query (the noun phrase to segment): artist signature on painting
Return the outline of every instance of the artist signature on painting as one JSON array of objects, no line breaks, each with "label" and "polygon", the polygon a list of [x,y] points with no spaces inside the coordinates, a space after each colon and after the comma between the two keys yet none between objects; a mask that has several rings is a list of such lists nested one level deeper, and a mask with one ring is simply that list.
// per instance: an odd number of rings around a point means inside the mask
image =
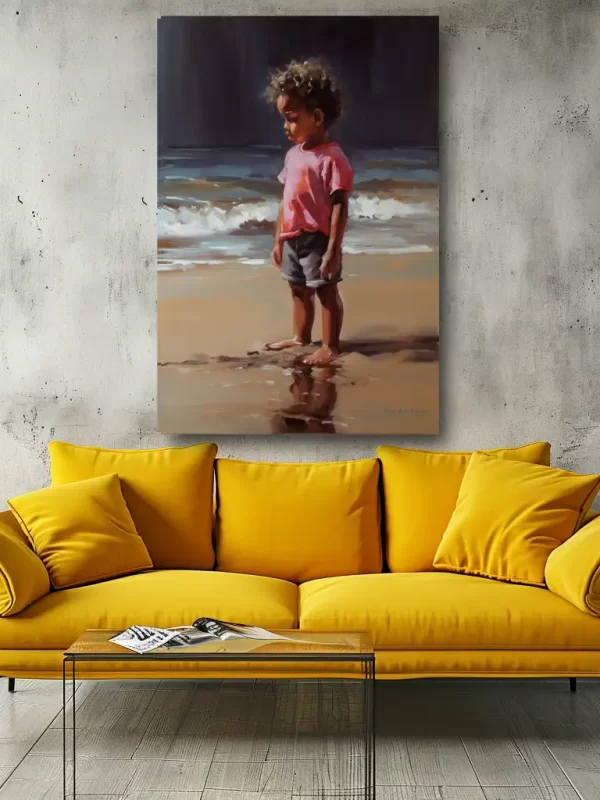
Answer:
[{"label": "artist signature on painting", "polygon": [[425,413],[427,409],[414,409],[392,408],[385,408],[384,411],[386,413]]}]

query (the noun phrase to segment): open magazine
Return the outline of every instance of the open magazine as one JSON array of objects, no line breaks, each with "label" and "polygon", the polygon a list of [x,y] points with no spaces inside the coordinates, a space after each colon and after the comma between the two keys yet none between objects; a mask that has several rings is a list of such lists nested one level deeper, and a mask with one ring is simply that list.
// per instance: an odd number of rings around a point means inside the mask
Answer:
[{"label": "open magazine", "polygon": [[133,626],[113,637],[109,640],[139,654],[150,652],[160,647],[172,648],[190,646],[208,643],[217,643],[235,640],[288,641],[298,640],[279,635],[262,628],[235,623],[221,621],[216,619],[200,617],[190,626],[183,626],[171,628],[159,628],[143,626]]}]

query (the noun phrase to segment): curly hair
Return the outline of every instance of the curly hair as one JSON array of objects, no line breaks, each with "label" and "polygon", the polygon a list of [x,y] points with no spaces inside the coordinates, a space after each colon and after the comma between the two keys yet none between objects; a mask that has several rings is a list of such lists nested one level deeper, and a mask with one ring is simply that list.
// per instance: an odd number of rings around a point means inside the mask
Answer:
[{"label": "curly hair", "polygon": [[320,58],[309,58],[302,61],[291,61],[285,68],[276,70],[269,75],[269,82],[265,91],[265,96],[269,102],[276,103],[278,98],[284,94],[296,96],[311,112],[319,108],[323,112],[325,128],[329,128],[340,116],[342,111],[342,94],[334,74],[328,64]]}]

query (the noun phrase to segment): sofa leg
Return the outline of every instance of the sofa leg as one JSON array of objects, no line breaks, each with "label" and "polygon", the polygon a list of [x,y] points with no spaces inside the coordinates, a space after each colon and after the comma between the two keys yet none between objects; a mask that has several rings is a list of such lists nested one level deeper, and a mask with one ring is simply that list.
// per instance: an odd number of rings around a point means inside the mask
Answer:
[{"label": "sofa leg", "polygon": [[569,679],[570,691],[572,693],[576,693],[577,689],[577,687],[576,678],[571,678]]},{"label": "sofa leg", "polygon": [[8,691],[12,694],[15,690],[15,678],[8,678]]}]

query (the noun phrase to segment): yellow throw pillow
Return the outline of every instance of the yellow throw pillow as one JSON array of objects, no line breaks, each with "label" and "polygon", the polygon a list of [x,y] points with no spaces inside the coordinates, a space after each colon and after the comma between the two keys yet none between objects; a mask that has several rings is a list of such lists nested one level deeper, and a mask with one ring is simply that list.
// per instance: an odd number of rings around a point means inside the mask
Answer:
[{"label": "yellow throw pillow", "polygon": [[217,564],[219,570],[268,576],[296,582],[339,575],[381,572],[382,562],[378,499],[379,466],[376,459],[326,463],[256,463],[218,458],[216,465],[218,501],[217,514]]},{"label": "yellow throw pillow", "polygon": [[[595,513],[592,518],[583,525],[578,532],[550,554],[545,567],[545,578],[548,589],[560,596],[584,612],[600,616],[600,517]],[[588,518],[592,515],[588,511]]]},{"label": "yellow throw pillow", "polygon": [[73,483],[53,486],[16,497],[8,501],[20,524],[46,568],[54,589],[63,589],[113,578],[152,568],[152,562],[144,542],[138,534],[122,494],[118,475],[112,474]]},{"label": "yellow throw pillow", "polygon": [[50,591],[50,582],[47,570],[42,562],[30,547],[27,539],[22,532],[16,519],[11,511],[0,512],[0,617],[10,616],[18,613]]},{"label": "yellow throw pillow", "polygon": [[199,444],[188,447],[147,450],[111,450],[93,447],[84,447],[56,441],[49,444],[52,485],[58,485],[117,472],[121,481],[122,491],[137,529],[145,543],[156,568],[212,569],[214,565],[214,551],[212,541],[213,507],[213,466],[217,449],[215,444]]},{"label": "yellow throw pillow", "polygon": [[[402,449],[390,446],[382,446],[376,449],[382,465],[384,503],[384,531],[388,569],[392,572],[417,572],[433,570],[433,560],[443,534],[454,511],[461,483],[472,452],[444,452]],[[484,451],[500,458],[549,465],[550,461],[550,445],[544,441],[517,448]]]},{"label": "yellow throw pillow", "polygon": [[531,585],[545,586],[544,571],[550,553],[569,538],[580,526],[600,486],[600,475],[582,476],[559,469],[501,459],[482,453],[474,453],[465,472],[456,507],[435,556],[434,566],[439,569]]}]

